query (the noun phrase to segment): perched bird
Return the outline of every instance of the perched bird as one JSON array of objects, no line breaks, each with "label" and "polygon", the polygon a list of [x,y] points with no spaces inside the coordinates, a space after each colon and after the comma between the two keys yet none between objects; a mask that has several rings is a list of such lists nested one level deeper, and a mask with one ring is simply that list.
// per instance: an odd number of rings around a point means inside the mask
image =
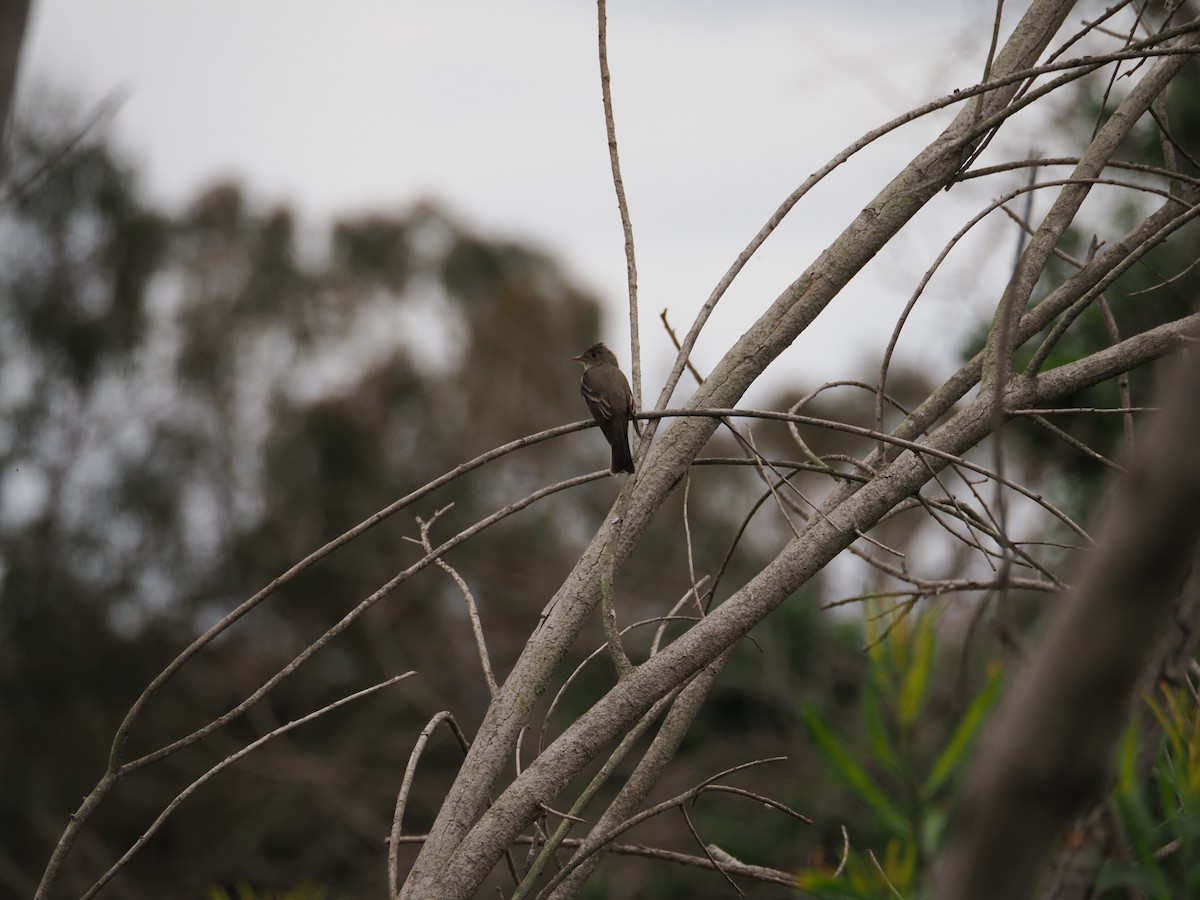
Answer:
[{"label": "perched bird", "polygon": [[581,392],[594,418],[612,448],[610,473],[635,472],[628,437],[628,425],[632,421],[637,434],[641,435],[641,426],[634,417],[636,410],[628,381],[621,371],[615,354],[603,343],[596,343],[574,359],[582,364],[584,370],[581,382]]}]

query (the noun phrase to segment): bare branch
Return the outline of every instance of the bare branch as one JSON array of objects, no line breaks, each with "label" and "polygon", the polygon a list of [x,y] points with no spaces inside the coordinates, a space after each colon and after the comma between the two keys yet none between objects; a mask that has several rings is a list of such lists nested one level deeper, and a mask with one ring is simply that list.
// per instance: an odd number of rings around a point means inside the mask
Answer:
[{"label": "bare branch", "polygon": [[621,174],[611,91],[611,78],[607,55],[607,33],[606,0],[597,0],[598,24],[598,46],[602,99],[612,175],[624,236],[627,271],[630,331],[631,337],[631,365],[632,391],[636,408],[641,408],[642,403],[640,347],[637,290],[637,273],[632,225]]},{"label": "bare branch", "polygon": [[1032,420],[1045,430],[1094,461],[1115,471],[1122,471],[1122,467],[1056,426],[1040,415],[1032,415]]},{"label": "bare branch", "polygon": [[[701,857],[643,845],[611,843],[604,848],[605,853],[646,858],[715,871],[716,867],[708,857]],[[733,874],[759,881],[791,887],[795,882],[795,876],[792,872],[745,864],[726,856],[722,856],[722,864]],[[418,844],[425,842],[426,835],[405,835],[401,837],[401,843]],[[576,848],[582,844],[582,839],[567,838],[562,842],[565,848]],[[522,836],[517,838],[516,843],[534,845],[537,841],[536,837]],[[709,845],[709,850],[720,857],[713,845]]]},{"label": "bare branch", "polygon": [[734,889],[740,897],[745,897],[744,893],[733,880],[702,840],[692,821],[685,805],[679,805],[679,809],[690,832],[696,842],[716,869]]},{"label": "bare branch", "polygon": [[[602,630],[606,637],[606,646],[612,659],[618,678],[624,677],[633,667],[624,649],[620,639],[622,632],[618,630],[615,607],[613,603],[613,589],[615,562],[613,554],[613,541],[609,540],[601,562],[601,586],[600,613]],[[615,516],[613,521],[619,521],[620,516]]]},{"label": "bare branch", "polygon": [[[469,587],[459,573],[439,556],[435,560],[436,565],[449,575],[459,589],[465,602],[483,672],[489,691],[489,696],[494,697],[497,691],[497,686],[486,645],[485,638],[475,602]],[[416,520],[420,528],[421,535],[420,544],[427,554],[434,554],[434,549],[429,538],[429,532],[436,520],[451,507],[447,506],[440,510],[427,522],[418,517]]]},{"label": "bare branch", "polygon": [[[665,811],[684,805],[706,791],[722,789],[724,786],[713,785],[713,782],[735,772],[767,763],[779,761],[784,757],[777,757],[766,759],[756,760],[732,767],[714,775],[692,788],[674,797],[653,806],[633,816],[608,830],[595,841],[595,850],[601,848],[632,827]],[[586,857],[578,853],[550,880],[540,896],[548,897],[553,895],[554,890]]]}]

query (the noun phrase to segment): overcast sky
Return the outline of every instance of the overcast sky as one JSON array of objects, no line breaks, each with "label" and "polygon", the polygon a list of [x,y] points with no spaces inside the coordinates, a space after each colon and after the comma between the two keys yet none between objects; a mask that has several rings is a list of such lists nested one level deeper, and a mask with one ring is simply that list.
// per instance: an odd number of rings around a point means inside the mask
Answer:
[{"label": "overcast sky", "polygon": [[[301,0],[35,0],[22,66],[22,97],[36,97],[36,84],[72,92],[86,107],[117,91],[125,94],[114,132],[145,171],[147,189],[158,199],[176,205],[216,178],[235,176],[263,203],[292,203],[308,222],[374,208],[401,210],[427,197],[489,235],[526,239],[557,255],[574,278],[603,298],[612,312],[605,337],[628,359],[623,246],[604,137],[595,36],[595,4],[581,0],[459,0],[443,3]],[[657,318],[664,307],[681,333],[737,254],[788,193],[844,146],[901,111],[979,80],[995,5],[977,1],[871,2],[616,0],[609,9],[609,42],[618,135],[637,244],[648,402],[655,396],[669,350]],[[957,188],[922,213],[771,370],[771,381],[808,389],[818,382],[855,374],[876,361],[897,314],[947,236],[989,199],[1014,186],[1014,181]],[[731,289],[698,350],[704,368],[817,256],[897,170],[947,122],[953,111],[908,126],[843,167],[800,204]],[[946,276],[935,279],[898,351],[901,356],[950,365],[988,294],[986,272],[1001,273],[1010,264],[1017,235],[998,219],[965,245]],[[1017,130],[1004,149],[1023,156],[1029,136]]]}]

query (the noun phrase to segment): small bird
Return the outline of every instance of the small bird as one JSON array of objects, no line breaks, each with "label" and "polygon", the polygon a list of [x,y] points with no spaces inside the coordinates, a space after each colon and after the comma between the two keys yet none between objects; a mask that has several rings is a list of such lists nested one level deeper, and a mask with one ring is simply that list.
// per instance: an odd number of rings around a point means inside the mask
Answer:
[{"label": "small bird", "polygon": [[581,382],[581,392],[594,418],[612,448],[610,472],[614,474],[621,472],[634,473],[634,466],[628,436],[628,425],[632,420],[636,434],[641,435],[641,425],[634,417],[636,410],[631,389],[614,353],[604,343],[596,343],[581,354],[572,358],[582,364],[584,370]]}]

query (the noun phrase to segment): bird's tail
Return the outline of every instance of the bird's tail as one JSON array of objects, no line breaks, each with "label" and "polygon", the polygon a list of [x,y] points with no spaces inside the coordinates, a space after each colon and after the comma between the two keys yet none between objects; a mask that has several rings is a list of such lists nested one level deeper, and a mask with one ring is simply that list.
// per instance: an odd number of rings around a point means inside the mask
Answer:
[{"label": "bird's tail", "polygon": [[630,448],[627,427],[617,434],[612,442],[611,474],[618,474],[619,472],[634,473],[635,469]]}]

